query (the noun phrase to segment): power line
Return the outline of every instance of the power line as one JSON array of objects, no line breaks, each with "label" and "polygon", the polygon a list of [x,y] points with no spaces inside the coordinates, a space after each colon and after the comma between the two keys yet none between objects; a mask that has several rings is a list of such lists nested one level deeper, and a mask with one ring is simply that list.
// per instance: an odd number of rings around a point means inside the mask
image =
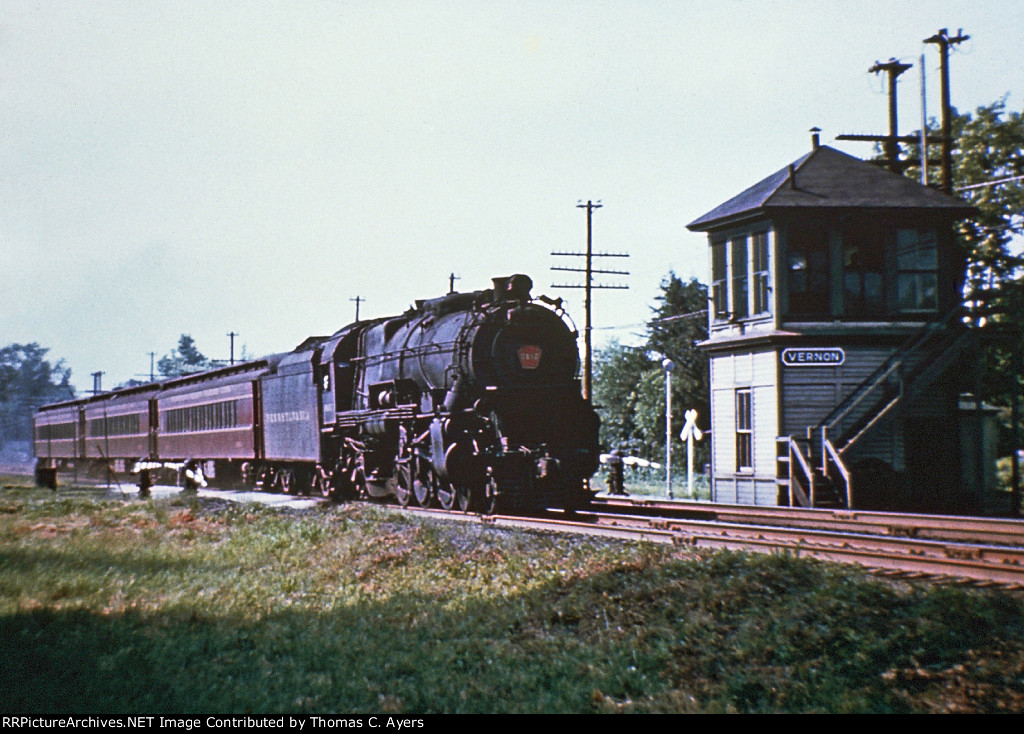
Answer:
[{"label": "power line", "polygon": [[703,316],[707,316],[709,310],[705,309],[703,310],[676,315],[653,320],[647,323],[653,325],[667,323]]},{"label": "power line", "polygon": [[992,186],[1017,181],[1024,180],[1024,175],[1019,175],[982,183],[955,187],[953,191],[963,191]]}]

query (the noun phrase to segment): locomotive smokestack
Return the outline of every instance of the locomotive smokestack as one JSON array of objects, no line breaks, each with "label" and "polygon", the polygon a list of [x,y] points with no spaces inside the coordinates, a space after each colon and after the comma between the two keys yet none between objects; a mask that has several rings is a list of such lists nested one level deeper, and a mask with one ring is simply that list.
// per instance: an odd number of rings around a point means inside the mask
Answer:
[{"label": "locomotive smokestack", "polygon": [[533,284],[532,279],[523,274],[516,274],[510,277],[498,277],[492,278],[494,299],[494,302],[499,302],[507,300],[530,300],[530,294]]},{"label": "locomotive smokestack", "polygon": [[494,297],[494,301],[496,302],[504,300],[510,279],[509,277],[494,277],[492,280]]}]

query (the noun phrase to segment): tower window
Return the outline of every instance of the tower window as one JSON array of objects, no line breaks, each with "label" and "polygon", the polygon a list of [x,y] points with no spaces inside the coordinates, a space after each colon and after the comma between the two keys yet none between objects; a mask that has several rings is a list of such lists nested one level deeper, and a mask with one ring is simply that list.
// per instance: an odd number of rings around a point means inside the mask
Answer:
[{"label": "tower window", "polygon": [[897,233],[897,306],[900,313],[933,312],[938,310],[938,263],[935,233],[931,231],[921,231],[910,229],[899,229]]},{"label": "tower window", "polygon": [[830,317],[829,261],[824,230],[798,230],[793,232],[789,250],[789,313],[796,317],[811,318]]},{"label": "tower window", "polygon": [[767,233],[762,232],[754,235],[752,239],[752,278],[753,314],[759,314],[769,312],[769,262]]},{"label": "tower window", "polygon": [[712,263],[712,297],[715,319],[722,320],[728,319],[729,314],[727,292],[727,265],[726,244],[725,240],[711,243]]},{"label": "tower window", "polygon": [[748,265],[747,240],[745,236],[731,240],[732,294],[733,314],[735,318],[744,318],[749,315],[748,294]]},{"label": "tower window", "polygon": [[743,471],[753,469],[752,448],[752,411],[751,392],[749,388],[737,390],[735,394],[736,402],[736,471]]},{"label": "tower window", "polygon": [[854,319],[877,318],[883,316],[886,309],[884,283],[884,247],[886,239],[885,234],[876,228],[861,227],[848,229],[843,234],[843,305],[845,316]]}]

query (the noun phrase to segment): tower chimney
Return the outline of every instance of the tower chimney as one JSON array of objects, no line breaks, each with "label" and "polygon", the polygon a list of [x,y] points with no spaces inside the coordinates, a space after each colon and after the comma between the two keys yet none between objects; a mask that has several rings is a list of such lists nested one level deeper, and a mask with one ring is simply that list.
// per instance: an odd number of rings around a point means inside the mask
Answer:
[{"label": "tower chimney", "polygon": [[819,133],[821,132],[820,128],[813,127],[809,130],[812,134],[812,149],[817,150],[820,146],[820,137]]}]

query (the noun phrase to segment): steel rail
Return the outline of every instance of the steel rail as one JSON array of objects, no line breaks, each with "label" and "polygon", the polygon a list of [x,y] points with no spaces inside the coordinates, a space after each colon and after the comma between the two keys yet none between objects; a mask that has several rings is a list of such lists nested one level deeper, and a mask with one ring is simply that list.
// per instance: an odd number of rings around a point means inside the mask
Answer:
[{"label": "steel rail", "polygon": [[[618,500],[599,504],[660,509],[664,507],[690,513],[691,517],[592,512],[572,514],[553,511],[541,517],[486,515],[429,508],[406,508],[401,511],[424,517],[480,524],[489,527],[571,533],[635,541],[644,541],[703,549],[721,548],[741,551],[785,554],[843,563],[854,563],[882,574],[964,581],[978,585],[996,585],[1007,588],[1024,589],[1024,544],[1000,545],[944,539],[928,539],[905,534],[879,533],[879,526],[858,522],[865,514],[875,523],[933,520],[932,516],[912,516],[884,513],[701,505],[695,510],[694,503],[641,500],[629,503]],[[200,490],[200,494],[236,501],[254,501],[254,495],[267,496],[274,493]],[[969,528],[977,523],[1005,524],[1019,532],[1024,522],[973,518],[941,518]],[[800,519],[809,515],[818,517],[837,515],[828,528],[800,526]],[[290,502],[302,499],[311,506],[327,500],[281,495]],[[733,522],[709,516],[739,514],[747,521]],[[751,522],[755,512],[760,520],[774,513],[774,523]]]},{"label": "steel rail", "polygon": [[948,542],[777,526],[728,523],[724,522],[615,515],[591,515],[574,518],[553,516],[541,517],[487,516],[408,507],[406,511],[423,516],[478,523],[492,527],[572,533],[629,540],[640,540],[697,548],[769,553],[782,553],[828,561],[855,564],[890,575],[912,576],[964,581],[979,585],[997,585],[1005,588],[1024,589],[1024,548]]},{"label": "steel rail", "polygon": [[718,504],[638,498],[599,498],[593,503],[603,511],[629,513],[660,514],[712,521],[782,525],[812,529],[833,530],[924,539],[1024,546],[1024,520],[955,516],[946,516],[859,510]]}]

